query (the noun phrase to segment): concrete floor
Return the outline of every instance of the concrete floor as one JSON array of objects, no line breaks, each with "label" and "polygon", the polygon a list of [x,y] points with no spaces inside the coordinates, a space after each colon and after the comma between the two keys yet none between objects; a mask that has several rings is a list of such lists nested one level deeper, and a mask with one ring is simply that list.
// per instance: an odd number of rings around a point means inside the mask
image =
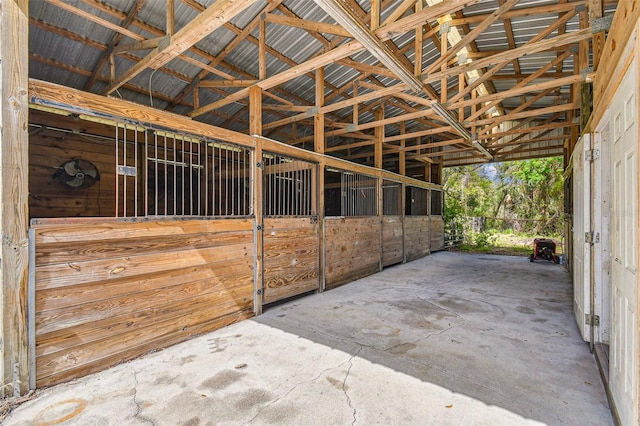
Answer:
[{"label": "concrete floor", "polygon": [[613,423],[594,358],[581,338],[573,319],[570,278],[561,266],[544,262],[530,263],[526,258],[441,252],[411,263],[399,265],[331,291],[298,299],[267,310],[263,315],[93,375],[41,391],[37,398],[19,407],[5,420],[5,425],[50,424],[81,425],[204,425],[209,424],[380,425],[513,425],[520,424],[609,425]]}]

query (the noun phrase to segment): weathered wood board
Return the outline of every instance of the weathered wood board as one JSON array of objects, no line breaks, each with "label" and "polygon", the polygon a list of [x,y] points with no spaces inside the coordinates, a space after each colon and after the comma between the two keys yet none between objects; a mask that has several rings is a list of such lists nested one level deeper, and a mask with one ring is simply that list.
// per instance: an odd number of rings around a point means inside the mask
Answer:
[{"label": "weathered wood board", "polygon": [[[32,110],[30,114],[29,159],[29,217],[34,218],[67,217],[111,217],[115,216],[115,127]],[[98,170],[100,178],[93,186],[82,189],[75,189],[64,184],[65,180],[73,180],[59,169],[62,164],[73,159],[81,159],[91,162]],[[130,178],[127,185],[129,214],[133,213],[134,201],[134,181]],[[129,150],[128,163],[134,164],[133,150]],[[124,188],[120,185],[121,193]]]},{"label": "weathered wood board", "polygon": [[430,216],[405,216],[404,220],[405,226],[405,245],[406,261],[411,261],[428,255],[430,251]]},{"label": "weathered wood board", "polygon": [[254,244],[253,239],[254,220],[248,219],[206,220],[167,220],[128,222],[106,219],[94,222],[86,221],[34,225],[36,254],[35,324],[36,330],[36,387],[47,386],[98,371],[141,355],[151,350],[165,347],[253,315]]},{"label": "weathered wood board", "polygon": [[401,216],[383,216],[382,223],[382,263],[384,267],[403,262],[404,261],[403,240],[403,225]]},{"label": "weathered wood board", "polygon": [[430,216],[430,252],[444,250],[444,219],[440,216]]},{"label": "weathered wood board", "polygon": [[265,218],[263,239],[264,249],[264,284],[263,303],[269,303],[300,294],[319,289],[319,223],[312,223],[311,218]]},{"label": "weathered wood board", "polygon": [[325,288],[332,288],[379,271],[381,259],[381,222],[379,217],[331,217],[325,219],[325,237],[326,269]]}]

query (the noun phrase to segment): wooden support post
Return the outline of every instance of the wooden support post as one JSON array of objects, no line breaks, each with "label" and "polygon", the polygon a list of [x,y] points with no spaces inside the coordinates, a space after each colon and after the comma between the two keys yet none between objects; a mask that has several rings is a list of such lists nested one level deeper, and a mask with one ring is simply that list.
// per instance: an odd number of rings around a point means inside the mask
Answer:
[{"label": "wooden support post", "polygon": [[436,163],[432,164],[431,171],[431,183],[441,185],[442,180],[443,164],[441,161],[440,163]]},{"label": "wooden support post", "polygon": [[0,114],[1,118],[0,149],[0,233],[2,242],[0,252],[0,326],[2,343],[0,347],[2,362],[0,369],[0,387],[2,396],[19,396],[29,389],[27,313],[28,255],[29,251],[28,238],[28,48],[29,10],[28,0],[4,0],[0,8]]},{"label": "wooden support post", "polygon": [[[264,227],[263,218],[263,166],[262,143],[258,140],[255,147],[254,154],[254,164],[252,168],[254,172],[253,179],[253,210],[255,218],[255,232],[254,230],[255,254],[254,287],[254,313],[259,316],[262,312],[264,291],[263,267],[264,269],[263,238],[263,231]],[[251,135],[262,135],[262,89],[258,86],[251,86],[249,93],[249,127]]]},{"label": "wooden support post", "polygon": [[376,178],[377,182],[377,213],[379,220],[379,271],[383,271],[383,261],[384,253],[383,255],[384,246],[383,242],[384,238],[383,236],[383,232],[384,200],[383,189],[384,179],[381,175]]},{"label": "wooden support post", "polygon": [[[326,279],[325,268],[325,260],[326,256],[324,250],[325,246],[324,217],[325,206],[324,193],[324,187],[325,167],[324,162],[321,162],[316,169],[317,176],[313,190],[317,197],[313,205],[317,207],[317,212],[319,228],[318,230],[319,234],[319,283],[318,292],[324,291]],[[326,147],[325,126],[325,117],[324,113],[317,113],[314,118],[314,151],[323,155]],[[324,106],[325,102],[325,71],[324,67],[320,67],[315,72],[315,102],[318,109]],[[357,105],[353,107],[357,111]]]},{"label": "wooden support post", "polygon": [[[441,53],[441,57],[445,57],[447,55],[448,43],[448,35],[450,28],[449,23],[443,23],[440,27],[440,35],[441,43],[440,47]],[[447,69],[447,61],[444,61],[441,66],[441,71],[443,72],[443,76],[441,80],[441,102],[444,103],[447,101],[448,93],[448,78],[445,73]]]},{"label": "wooden support post", "polygon": [[[605,39],[605,32],[601,31],[594,34],[592,43],[593,61],[593,67],[594,71],[596,71],[600,62],[600,61],[604,47]],[[589,0],[589,18],[590,24],[593,28],[593,20],[603,17],[603,11],[604,9],[602,0]]]},{"label": "wooden support post", "polygon": [[[325,132],[325,117],[324,113],[316,113],[314,119],[314,151],[321,154],[324,154],[326,145]],[[325,72],[324,67],[320,67],[315,72],[316,81],[315,82],[315,93],[316,107],[319,109],[324,106],[325,98],[325,84],[324,80],[325,76]]]},{"label": "wooden support post", "polygon": [[[354,103],[353,108],[353,117],[352,121],[354,125],[358,126],[359,120],[359,105],[358,103]],[[357,82],[353,82],[353,98],[357,98],[358,94],[358,87]]]},{"label": "wooden support post", "polygon": [[[471,131],[472,137],[477,134],[477,127],[474,120],[472,125],[471,127]],[[471,116],[474,116],[477,110],[477,104],[474,102],[471,106]],[[478,90],[474,89],[471,92],[471,97],[474,101],[477,97],[477,91]]]},{"label": "wooden support post", "polygon": [[[415,31],[414,48],[415,53],[414,62],[414,73],[416,76],[422,74],[423,56],[423,49],[424,39],[423,30],[423,26],[418,26]],[[415,12],[418,13],[422,10],[422,6],[423,0],[417,0],[415,7]]]},{"label": "wooden support post", "polygon": [[407,259],[406,252],[406,237],[405,222],[407,199],[406,195],[407,187],[405,183],[401,183],[401,210],[402,232],[402,238],[403,236],[402,245],[403,259],[402,263],[406,263]]},{"label": "wooden support post", "polygon": [[427,182],[431,182],[432,174],[432,170],[431,163],[425,163],[424,172],[424,180]]},{"label": "wooden support post", "polygon": [[[382,169],[383,167],[383,147],[385,131],[384,128],[384,124],[376,126],[374,130],[374,167]],[[380,107],[374,113],[375,121],[379,121],[384,120],[384,103],[382,103]]]},{"label": "wooden support post", "polygon": [[[400,139],[399,162],[399,174],[404,176],[406,173],[406,153],[404,149],[406,146],[406,140],[404,137]],[[400,132],[403,136],[406,132],[406,126],[405,122],[400,122]],[[404,209],[404,204],[403,207]]]},{"label": "wooden support post", "polygon": [[199,88],[196,84],[193,88],[193,107],[194,109],[199,107],[200,106],[199,97]]},{"label": "wooden support post", "polygon": [[376,30],[380,25],[381,2],[381,0],[371,0],[371,24],[370,26],[372,31]]},{"label": "wooden support post", "polygon": [[174,0],[167,0],[166,24],[166,34],[170,36],[175,33],[175,17]]},{"label": "wooden support post", "polygon": [[[465,75],[463,74],[459,74],[458,77],[458,84],[459,88],[458,89],[458,93],[460,93],[464,90],[465,86]],[[464,107],[460,107],[458,110],[458,121],[462,122],[463,120],[464,122]]]},{"label": "wooden support post", "polygon": [[259,22],[259,38],[258,36],[259,44],[259,79],[262,80],[266,79],[267,75],[266,62],[266,24],[265,19],[261,18]]}]

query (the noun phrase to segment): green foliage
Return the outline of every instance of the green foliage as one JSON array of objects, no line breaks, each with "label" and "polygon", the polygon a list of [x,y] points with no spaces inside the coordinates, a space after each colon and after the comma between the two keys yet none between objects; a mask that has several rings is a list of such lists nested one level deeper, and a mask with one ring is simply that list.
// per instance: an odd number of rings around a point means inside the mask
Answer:
[{"label": "green foliage", "polygon": [[495,163],[478,166],[465,166],[444,169],[443,182],[445,194],[445,204],[444,215],[446,221],[457,220],[463,221],[470,217],[487,217],[487,228],[502,232],[521,232],[546,235],[558,235],[562,234],[563,218],[563,163],[561,157],[553,157],[505,163]]}]

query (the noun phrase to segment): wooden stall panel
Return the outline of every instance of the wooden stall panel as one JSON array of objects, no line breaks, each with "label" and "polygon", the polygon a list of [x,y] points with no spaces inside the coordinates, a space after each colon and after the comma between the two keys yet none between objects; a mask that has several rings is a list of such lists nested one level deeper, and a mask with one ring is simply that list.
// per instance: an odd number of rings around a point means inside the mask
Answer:
[{"label": "wooden stall panel", "polygon": [[402,216],[384,216],[382,222],[382,248],[383,246],[382,262],[384,267],[403,262],[404,258],[403,245],[403,231]]},{"label": "wooden stall panel", "polygon": [[326,269],[325,288],[333,288],[359,278],[373,274],[380,270],[381,252],[381,242],[380,237],[381,225],[379,217],[342,217],[338,218],[325,218],[325,237]]},{"label": "wooden stall panel", "polygon": [[405,244],[406,260],[411,261],[425,256],[429,254],[430,244],[430,216],[405,216]]},{"label": "wooden stall panel", "polygon": [[431,223],[430,230],[430,251],[432,252],[442,250],[444,250],[444,219],[440,216],[431,216],[430,219]]},{"label": "wooden stall panel", "polygon": [[265,304],[314,290],[319,289],[319,225],[317,221],[313,222],[310,218],[264,218],[264,287],[263,300]]},{"label": "wooden stall panel", "polygon": [[51,385],[107,368],[155,349],[166,347],[202,333],[210,331],[253,315],[253,279],[254,273],[253,220],[243,219],[210,221],[206,220],[123,222],[106,220],[99,222],[86,222],[34,225],[36,237],[36,281],[35,304],[36,350],[36,383],[38,387]]},{"label": "wooden stall panel", "polygon": [[[111,126],[38,111],[30,110],[29,162],[29,215],[33,218],[93,216],[115,217],[115,129]],[[76,188],[66,183],[72,184],[73,180],[60,166],[71,160],[79,160],[84,167],[89,162],[97,169],[100,179],[87,188],[83,186]],[[133,207],[134,184],[132,180],[128,185],[128,204]],[[128,154],[130,164],[134,161],[134,153],[132,148]],[[121,183],[119,190],[124,190]]]}]

